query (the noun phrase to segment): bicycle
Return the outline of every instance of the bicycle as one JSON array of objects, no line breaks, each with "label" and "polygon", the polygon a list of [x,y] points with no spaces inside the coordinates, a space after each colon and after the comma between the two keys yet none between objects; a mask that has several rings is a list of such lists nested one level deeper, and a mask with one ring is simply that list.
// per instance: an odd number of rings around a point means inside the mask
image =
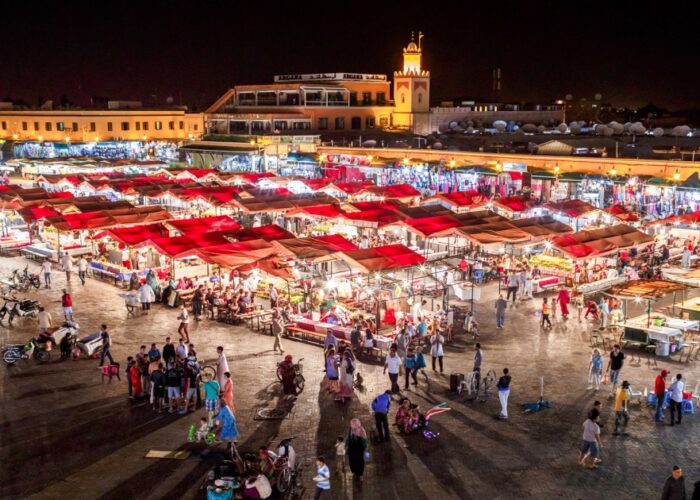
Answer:
[{"label": "bicycle", "polygon": [[289,475],[288,483],[283,491],[280,487],[280,483],[282,480],[282,475],[278,480],[278,489],[280,490],[281,496],[284,500],[302,500],[306,491],[306,488],[303,484],[302,474],[303,466],[298,462],[293,469],[286,467],[284,470],[288,471]]},{"label": "bicycle", "polygon": [[461,382],[457,390],[458,394],[460,394],[466,390],[468,399],[472,400],[478,398],[481,391],[484,398],[488,397],[490,389],[495,386],[498,378],[494,370],[489,370],[484,377],[482,377],[480,371],[474,371],[468,374],[464,381]]}]

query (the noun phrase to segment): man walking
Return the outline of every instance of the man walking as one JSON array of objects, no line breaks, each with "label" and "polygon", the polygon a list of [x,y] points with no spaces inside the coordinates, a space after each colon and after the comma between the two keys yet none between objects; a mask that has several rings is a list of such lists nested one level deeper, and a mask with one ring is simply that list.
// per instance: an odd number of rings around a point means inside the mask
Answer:
[{"label": "man walking", "polygon": [[504,367],[503,371],[503,375],[499,379],[497,383],[497,387],[499,392],[499,399],[501,406],[501,411],[497,418],[501,420],[505,420],[508,418],[507,409],[507,404],[510,391],[511,376],[509,374],[509,369]]},{"label": "man walking", "polygon": [[[684,384],[682,380],[682,374],[677,374],[676,378],[669,388],[670,392],[670,417],[671,421],[670,425],[681,424],[682,412],[682,407]],[[677,420],[673,417],[677,414]]]},{"label": "man walking", "polygon": [[52,266],[50,261],[47,259],[43,261],[41,267],[41,271],[44,277],[45,283],[45,288],[50,288],[51,284],[51,280]]},{"label": "man walking", "polygon": [[374,413],[375,422],[377,429],[379,441],[389,441],[389,437],[388,414],[391,402],[391,391],[388,390],[377,396],[373,401],[371,407]]},{"label": "man walking", "polygon": [[177,319],[181,321],[178,330],[178,334],[183,337],[186,343],[190,342],[188,329],[189,321],[189,314],[185,305],[183,304],[179,315]]},{"label": "man walking", "polygon": [[443,373],[443,360],[444,354],[443,345],[445,340],[443,335],[439,331],[435,330],[430,339],[431,349],[432,367],[433,371],[436,371],[436,359],[439,363],[440,373]]},{"label": "man walking", "polygon": [[507,308],[507,300],[503,298],[503,294],[499,294],[499,298],[495,301],[496,317],[497,328],[502,329],[504,325],[505,317],[505,312]]},{"label": "man walking", "polygon": [[71,281],[72,264],[72,260],[71,256],[67,253],[64,253],[61,260],[63,268],[66,274],[66,281],[69,282]]},{"label": "man walking", "polygon": [[280,354],[284,354],[284,352],[281,341],[282,335],[284,331],[284,323],[282,319],[281,315],[278,310],[275,310],[273,314],[271,325],[272,331],[274,338],[274,342],[273,349],[276,353],[279,348]]},{"label": "man walking", "polygon": [[80,279],[83,286],[85,285],[88,263],[84,256],[81,255],[78,261],[78,271],[79,279]]},{"label": "man walking", "polygon": [[654,393],[656,397],[656,405],[655,422],[664,422],[663,410],[663,406],[665,398],[666,386],[666,378],[668,374],[668,370],[663,370],[656,376],[654,388]]},{"label": "man walking", "polygon": [[[625,380],[622,382],[622,386],[618,390],[616,395],[614,408],[615,412],[615,428],[613,434],[614,436],[623,435],[629,435],[626,430],[629,420],[628,408],[629,398],[629,382]],[[620,427],[622,423],[622,432],[620,432]]]},{"label": "man walking", "polygon": [[612,385],[611,392],[611,398],[616,395],[617,384],[619,383],[620,373],[624,363],[625,355],[621,350],[619,344],[615,344],[610,354],[609,362],[606,370],[609,374],[609,380]]},{"label": "man walking", "polygon": [[66,289],[63,289],[63,294],[61,299],[65,317],[66,321],[73,321],[72,297],[67,291]]},{"label": "man walking", "polygon": [[383,373],[384,375],[388,372],[389,378],[391,382],[391,393],[400,393],[400,388],[398,384],[398,379],[402,362],[396,351],[396,349],[393,345],[390,350],[389,356],[387,356],[384,366]]},{"label": "man walking", "polygon": [[473,369],[474,375],[476,379],[477,394],[475,395],[478,397],[479,388],[480,384],[480,373],[483,356],[482,353],[480,343],[475,343],[475,351]]},{"label": "man walking", "polygon": [[510,299],[512,293],[512,298],[513,304],[515,304],[518,287],[518,282],[517,278],[511,270],[507,276],[505,281],[507,288],[507,294],[506,301]]},{"label": "man walking", "polygon": [[685,479],[682,474],[682,469],[675,464],[672,469],[672,474],[665,480],[661,500],[687,500],[686,491],[684,479]]},{"label": "man walking", "polygon": [[102,341],[102,350],[101,355],[100,362],[99,366],[103,366],[105,357],[109,357],[110,364],[114,364],[114,361],[110,352],[110,347],[112,342],[110,334],[107,331],[107,326],[104,324],[101,325],[100,337]]}]

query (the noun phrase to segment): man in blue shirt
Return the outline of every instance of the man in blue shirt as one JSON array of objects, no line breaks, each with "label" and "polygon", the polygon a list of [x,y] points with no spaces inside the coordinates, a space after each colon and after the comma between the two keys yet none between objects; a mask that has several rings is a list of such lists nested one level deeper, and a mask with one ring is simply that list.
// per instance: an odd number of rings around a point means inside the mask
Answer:
[{"label": "man in blue shirt", "polygon": [[148,358],[149,356],[150,361],[153,361],[161,358],[161,353],[159,349],[157,348],[155,343],[152,343],[151,348],[148,353]]},{"label": "man in blue shirt", "polygon": [[326,499],[331,500],[330,487],[330,472],[328,466],[326,465],[324,457],[320,456],[316,457],[317,474],[313,479],[316,483],[316,491],[314,497],[315,500]]},{"label": "man in blue shirt", "polygon": [[378,433],[378,437],[379,441],[388,441],[389,439],[388,414],[391,401],[391,391],[388,390],[377,396],[372,402],[371,407],[374,413],[375,421]]}]

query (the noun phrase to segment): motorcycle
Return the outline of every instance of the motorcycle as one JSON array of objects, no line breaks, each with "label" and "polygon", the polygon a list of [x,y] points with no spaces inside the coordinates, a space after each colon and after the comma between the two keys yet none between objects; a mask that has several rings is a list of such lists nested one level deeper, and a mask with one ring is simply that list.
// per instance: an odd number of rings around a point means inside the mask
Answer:
[{"label": "motorcycle", "polygon": [[[300,358],[297,363],[292,364],[292,369],[294,370],[295,374],[294,382],[296,387],[299,392],[303,391],[305,384],[305,379],[303,375],[303,358]],[[277,368],[276,373],[278,381],[282,382],[284,369],[283,362],[277,362]]]},{"label": "motorcycle", "polygon": [[40,274],[28,273],[28,264],[24,269],[20,280],[27,282],[29,286],[33,286],[35,289],[39,289],[41,285],[41,281],[39,275]]},{"label": "motorcycle", "polygon": [[0,321],[2,321],[6,315],[10,313],[14,307],[17,301],[13,298],[3,297],[4,301],[3,305],[0,309]]},{"label": "motorcycle", "polygon": [[3,347],[2,352],[4,362],[9,365],[12,365],[20,359],[28,359],[33,358],[42,363],[49,361],[51,356],[46,344],[46,343],[41,342],[38,338],[34,337],[25,344],[13,344]]},{"label": "motorcycle", "polygon": [[20,275],[20,270],[15,269],[9,278],[1,281],[1,283],[6,285],[15,290],[25,292],[33,285],[37,290],[40,286],[40,277],[36,274],[30,274],[28,271],[28,264],[24,269]]},{"label": "motorcycle", "polygon": [[13,320],[16,316],[23,317],[29,317],[34,318],[38,316],[39,308],[40,305],[38,301],[29,299],[24,299],[20,300],[16,300],[14,307],[11,309],[8,321],[11,325]]}]

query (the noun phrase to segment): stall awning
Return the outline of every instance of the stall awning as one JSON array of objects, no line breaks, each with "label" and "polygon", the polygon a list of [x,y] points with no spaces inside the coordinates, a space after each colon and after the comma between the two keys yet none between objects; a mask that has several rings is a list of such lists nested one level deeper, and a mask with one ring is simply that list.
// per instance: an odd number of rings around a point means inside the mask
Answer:
[{"label": "stall awning", "polygon": [[107,229],[103,235],[109,236],[115,240],[127,246],[141,246],[147,244],[151,239],[168,237],[169,233],[168,229],[162,223],[154,224]]},{"label": "stall awning", "polygon": [[585,258],[602,256],[613,253],[623,249],[650,243],[654,241],[653,237],[624,224],[587,231],[582,231],[572,234],[553,238],[552,242],[558,250],[573,258]]},{"label": "stall awning", "polygon": [[424,199],[421,204],[424,205],[429,205],[435,202],[442,202],[453,208],[474,208],[483,206],[488,203],[489,199],[476,191],[458,191],[450,193],[441,193]]},{"label": "stall awning", "polygon": [[426,259],[422,256],[402,245],[397,244],[380,247],[339,252],[336,255],[337,258],[344,261],[355,271],[365,274],[387,270],[393,270],[425,263]]},{"label": "stall awning", "polygon": [[215,231],[230,231],[240,229],[241,225],[231,217],[223,215],[224,216],[217,216],[188,219],[172,219],[167,222],[168,225],[176,229],[181,233],[186,235],[198,233],[203,233]]},{"label": "stall awning", "polygon": [[656,299],[662,297],[667,294],[685,290],[689,287],[679,283],[662,280],[633,280],[612,288],[609,293],[619,297],[633,299],[633,298]]},{"label": "stall awning", "polygon": [[358,249],[355,245],[340,235],[327,235],[325,236],[287,239],[274,241],[273,245],[279,249],[279,254],[283,256],[288,256],[303,260],[315,261],[326,260],[335,253],[341,251],[348,251]]},{"label": "stall awning", "polygon": [[160,207],[152,206],[147,206],[143,207],[139,207],[71,214],[67,214],[56,217],[46,218],[46,224],[52,226],[61,231],[84,230],[104,229],[119,226],[135,225],[165,221],[171,218],[170,213]]},{"label": "stall awning", "polygon": [[492,200],[492,204],[495,206],[510,212],[522,212],[530,209],[534,207],[532,201],[521,196],[510,196],[508,197],[503,197]]},{"label": "stall awning", "polygon": [[420,192],[408,184],[394,184],[396,185],[379,186],[371,185],[364,188],[357,192],[357,196],[369,195],[389,200],[392,199],[404,199],[418,197],[420,196]]},{"label": "stall awning", "polygon": [[691,226],[700,224],[700,211],[698,211],[689,213],[677,216],[673,216],[658,220],[650,222],[648,225],[668,224],[683,225],[687,225]]},{"label": "stall awning", "polygon": [[622,205],[615,205],[604,209],[605,212],[612,215],[621,221],[626,222],[639,222],[639,215],[635,212],[630,211]]},{"label": "stall awning", "polygon": [[551,211],[560,213],[571,218],[577,218],[582,217],[592,212],[600,210],[588,203],[577,199],[570,200],[566,200],[559,202],[549,202],[543,206]]}]

